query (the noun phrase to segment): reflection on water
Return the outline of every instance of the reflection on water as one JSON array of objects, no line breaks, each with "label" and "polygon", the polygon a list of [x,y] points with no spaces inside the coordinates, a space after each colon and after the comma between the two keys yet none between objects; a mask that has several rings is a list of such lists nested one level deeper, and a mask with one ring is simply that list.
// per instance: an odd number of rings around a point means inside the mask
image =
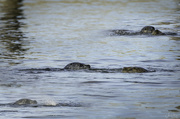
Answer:
[{"label": "reflection on water", "polygon": [[[77,0],[0,0],[0,118],[4,119],[9,118],[53,118],[102,119],[145,119],[143,118],[152,119],[156,118],[161,119],[178,119],[180,110],[180,93],[179,89],[180,83],[180,54],[179,56],[180,47],[179,32],[180,34],[179,13],[180,7],[179,0]],[[175,32],[179,35],[165,36],[139,36],[109,36],[107,31],[115,29],[124,29],[137,31],[147,25],[151,25],[163,32]],[[94,70],[88,71],[65,71],[61,69],[71,62],[80,62],[91,65]],[[29,106],[25,107],[21,106],[14,107],[6,104],[14,102],[23,98],[37,100],[38,105],[34,107]],[[122,67],[141,67],[156,72],[142,73],[121,73]],[[43,104],[54,105],[59,104],[59,106],[43,106]]]},{"label": "reflection on water", "polygon": [[2,3],[1,9],[0,11],[4,13],[4,14],[1,15],[0,20],[0,39],[1,47],[3,47],[6,49],[2,49],[0,52],[1,56],[1,59],[13,59],[18,57],[24,54],[24,53],[27,49],[28,48],[23,48],[23,46],[25,42],[23,41],[24,35],[25,34],[21,31],[21,27],[25,24],[19,20],[24,19],[23,11],[21,8],[23,5],[22,0],[10,0],[12,1],[7,0],[3,2]]}]

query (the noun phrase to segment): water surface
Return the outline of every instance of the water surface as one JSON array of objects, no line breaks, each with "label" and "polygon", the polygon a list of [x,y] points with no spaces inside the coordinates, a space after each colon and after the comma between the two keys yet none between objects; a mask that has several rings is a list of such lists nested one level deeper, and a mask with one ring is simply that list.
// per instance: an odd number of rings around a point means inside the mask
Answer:
[{"label": "water surface", "polygon": [[[47,118],[110,119],[124,119],[128,118],[137,119],[152,119],[156,118],[161,119],[175,119],[180,118],[179,110],[180,102],[180,39],[179,34],[180,30],[180,2],[177,0],[113,0],[89,0],[87,1],[79,0],[12,0],[11,2],[7,0],[0,0],[0,107],[0,118]],[[141,73],[130,73],[110,72],[112,73],[77,71],[68,71],[40,70],[46,68],[55,69],[62,68],[67,64],[72,62],[82,62],[90,65],[94,68],[103,68],[107,69],[120,68],[130,66],[136,66],[145,68],[149,70],[154,70],[157,72]],[[164,32],[176,32],[178,35],[174,36],[145,36],[141,35],[133,36],[110,36],[108,30],[119,29],[125,29],[137,31],[147,25],[151,25]],[[38,101],[39,106],[35,107],[28,107],[20,106],[14,107],[7,104],[17,101],[22,98],[26,98],[33,99]],[[69,105],[55,106],[60,103]]]}]

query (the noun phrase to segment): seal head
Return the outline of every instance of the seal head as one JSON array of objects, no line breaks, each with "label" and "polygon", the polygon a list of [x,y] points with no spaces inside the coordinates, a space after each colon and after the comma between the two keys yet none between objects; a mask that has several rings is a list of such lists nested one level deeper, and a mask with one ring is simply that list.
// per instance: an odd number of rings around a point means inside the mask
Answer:
[{"label": "seal head", "polygon": [[72,62],[74,63],[67,64],[64,68],[64,69],[69,70],[77,70],[86,69],[90,69],[90,65],[82,63],[76,62]]},{"label": "seal head", "polygon": [[33,104],[37,104],[37,101],[36,100],[26,99],[21,99],[13,103],[15,105],[26,105]]},{"label": "seal head", "polygon": [[150,34],[156,29],[152,26],[146,26],[142,28],[140,32],[142,34]]}]

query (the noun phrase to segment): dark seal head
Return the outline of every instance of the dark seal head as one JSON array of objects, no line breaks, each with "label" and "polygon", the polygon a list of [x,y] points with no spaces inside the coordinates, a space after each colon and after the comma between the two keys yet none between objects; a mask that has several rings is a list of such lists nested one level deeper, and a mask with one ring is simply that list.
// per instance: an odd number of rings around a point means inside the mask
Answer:
[{"label": "dark seal head", "polygon": [[21,99],[13,103],[15,105],[24,105],[33,104],[37,104],[37,101],[36,100],[26,99]]},{"label": "dark seal head", "polygon": [[142,28],[140,32],[140,33],[145,34],[150,34],[156,29],[152,26],[146,26]]},{"label": "dark seal head", "polygon": [[145,69],[140,67],[125,67],[122,69],[122,73],[144,73],[149,71]]},{"label": "dark seal head", "polygon": [[90,65],[89,65],[82,63],[76,62],[72,62],[74,63],[67,64],[64,68],[64,69],[69,70],[77,70],[86,69],[90,69]]}]

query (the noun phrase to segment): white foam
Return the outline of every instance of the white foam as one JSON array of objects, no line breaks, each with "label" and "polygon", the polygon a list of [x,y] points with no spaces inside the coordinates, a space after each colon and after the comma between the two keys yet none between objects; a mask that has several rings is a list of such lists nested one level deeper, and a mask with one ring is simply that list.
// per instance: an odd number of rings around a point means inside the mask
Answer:
[{"label": "white foam", "polygon": [[44,102],[45,105],[54,106],[58,105],[57,104],[54,100],[50,99],[46,99]]},{"label": "white foam", "polygon": [[56,106],[57,104],[57,103],[52,97],[48,97],[46,96],[41,100],[43,101],[41,101],[43,105],[50,106]]}]

